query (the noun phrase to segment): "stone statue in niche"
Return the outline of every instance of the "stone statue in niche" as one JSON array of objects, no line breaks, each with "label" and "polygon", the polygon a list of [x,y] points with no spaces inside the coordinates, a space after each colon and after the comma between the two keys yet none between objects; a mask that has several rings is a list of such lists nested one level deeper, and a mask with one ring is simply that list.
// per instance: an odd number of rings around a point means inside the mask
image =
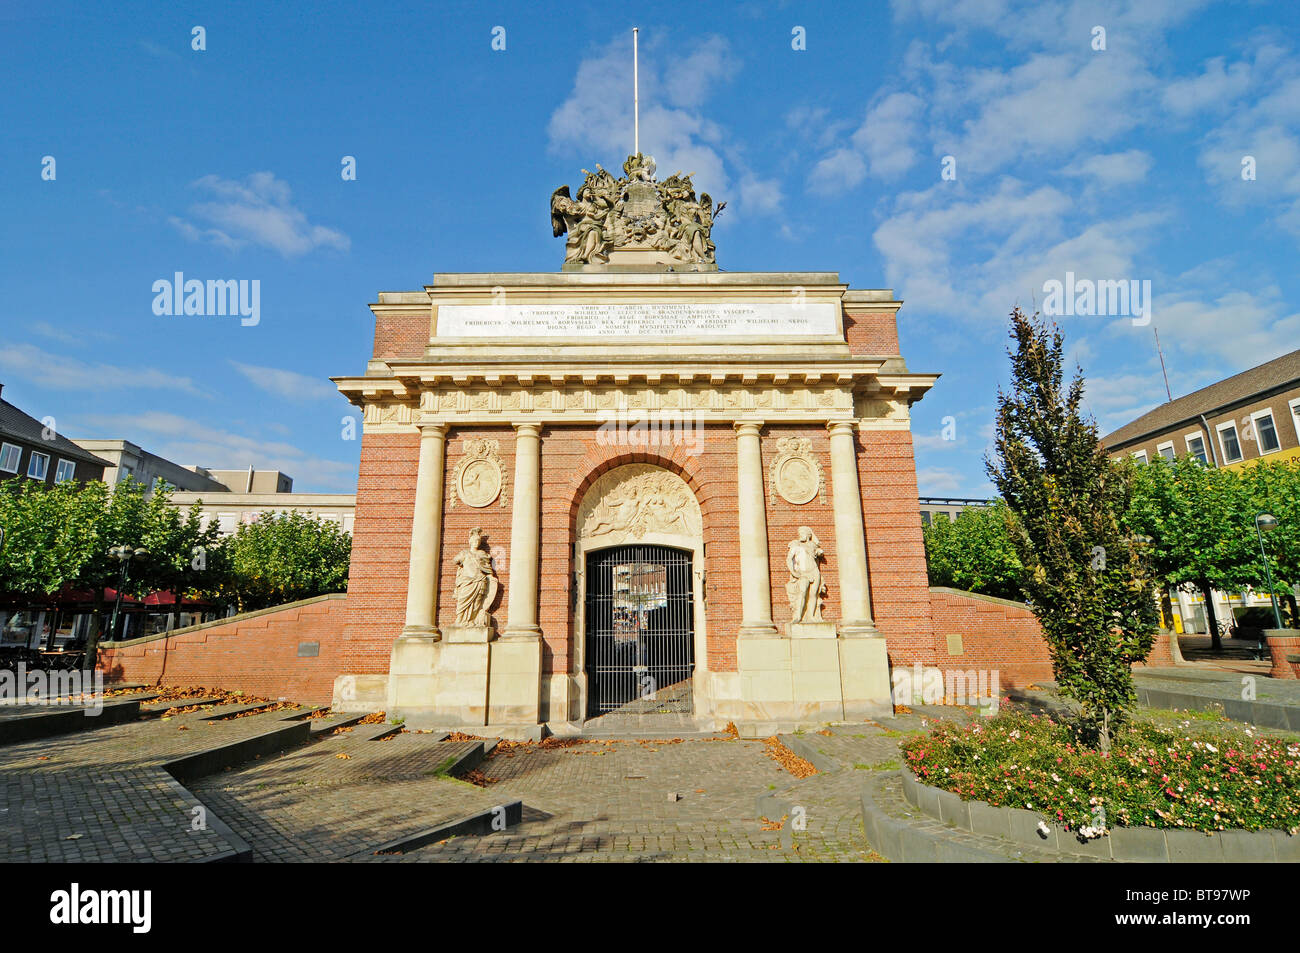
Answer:
[{"label": "stone statue in niche", "polygon": [[499,583],[494,571],[490,554],[482,548],[482,533],[480,528],[476,527],[470,531],[467,548],[457,555],[453,561],[457,568],[455,581],[456,625],[492,627],[489,609],[497,595]]},{"label": "stone statue in niche", "polygon": [[820,565],[823,554],[818,538],[809,526],[800,526],[796,539],[789,543],[786,562],[791,578],[785,585],[791,609],[791,621],[795,623],[822,622],[821,599],[825,592]]}]

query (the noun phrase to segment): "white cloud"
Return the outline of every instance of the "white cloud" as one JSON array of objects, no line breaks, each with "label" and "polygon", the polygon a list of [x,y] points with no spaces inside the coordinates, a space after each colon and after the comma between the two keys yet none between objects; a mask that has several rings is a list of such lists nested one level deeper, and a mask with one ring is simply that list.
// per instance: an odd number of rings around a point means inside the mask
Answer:
[{"label": "white cloud", "polygon": [[967,483],[966,475],[956,470],[949,468],[929,467],[918,469],[917,473],[919,496],[940,496],[960,494]]},{"label": "white cloud", "polygon": [[1225,58],[1217,57],[1207,62],[1203,74],[1171,81],[1163,89],[1161,98],[1165,108],[1178,115],[1191,115],[1225,107],[1234,101],[1246,91],[1250,82],[1250,69],[1247,63],[1238,62],[1225,69]]},{"label": "white cloud", "polygon": [[1069,164],[1063,171],[1068,176],[1083,178],[1103,188],[1133,184],[1143,180],[1153,165],[1153,159],[1148,153],[1135,149],[1123,152],[1093,155]]},{"label": "white cloud", "polygon": [[29,344],[0,345],[0,370],[43,387],[61,390],[111,392],[139,389],[173,390],[195,395],[203,393],[190,378],[168,374],[146,366],[129,368],[106,363],[88,362],[50,352]]},{"label": "white cloud", "polygon": [[809,176],[808,188],[811,192],[822,195],[836,195],[854,187],[864,180],[867,174],[867,164],[859,153],[846,147],[841,147],[820,159],[814,167]]},{"label": "white cloud", "polygon": [[234,251],[251,244],[274,249],[286,257],[298,256],[318,248],[332,248],[343,251],[350,249],[350,239],[338,230],[310,223],[304,212],[292,205],[290,186],[270,172],[256,172],[239,182],[214,175],[204,176],[192,184],[210,196],[212,200],[196,203],[189,212],[200,224],[173,216],[169,220],[184,236],[195,241],[209,241]]},{"label": "white cloud", "polygon": [[231,365],[250,382],[260,389],[279,397],[296,402],[304,402],[328,399],[339,396],[339,392],[329,381],[292,371],[231,361]]},{"label": "white cloud", "polygon": [[[715,90],[736,77],[742,65],[726,38],[714,35],[700,38],[682,52],[660,54],[649,44],[642,46],[640,61],[640,151],[655,158],[660,180],[675,172],[693,173],[697,190],[725,200],[734,188],[735,207],[729,205],[728,226],[735,212],[774,213],[780,206],[780,187],[776,181],[763,179],[749,169],[735,140],[729,140],[724,128],[706,117],[702,107]],[[553,112],[548,127],[549,147],[553,152],[578,156],[582,167],[593,169],[597,160],[615,172],[633,149],[633,121],[628,70],[631,57],[630,38],[621,34],[600,52],[580,61],[569,97]],[[625,89],[629,95],[611,95],[611,90]]]}]

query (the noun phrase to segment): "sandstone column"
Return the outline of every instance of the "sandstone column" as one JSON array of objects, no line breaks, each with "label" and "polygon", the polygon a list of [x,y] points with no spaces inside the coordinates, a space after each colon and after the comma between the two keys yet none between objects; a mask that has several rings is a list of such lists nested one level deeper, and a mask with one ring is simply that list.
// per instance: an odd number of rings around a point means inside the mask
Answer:
[{"label": "sandstone column", "polygon": [[737,489],[742,606],[742,618],[740,633],[741,637],[770,637],[778,634],[772,619],[770,566],[760,436],[762,421],[736,421],[738,464]]},{"label": "sandstone column", "polygon": [[537,638],[541,635],[538,623],[539,551],[540,539],[540,423],[514,424],[516,432],[514,491],[509,559],[508,619],[503,638]]},{"label": "sandstone column", "polygon": [[863,512],[859,484],[854,433],[855,425],[852,421],[835,421],[827,424],[830,435],[833,507],[841,612],[840,635],[850,637],[881,636],[872,619]]},{"label": "sandstone column", "polygon": [[437,640],[440,636],[436,621],[445,474],[445,445],[447,424],[440,423],[419,426],[421,434],[410,551],[406,616],[402,636],[422,636]]}]

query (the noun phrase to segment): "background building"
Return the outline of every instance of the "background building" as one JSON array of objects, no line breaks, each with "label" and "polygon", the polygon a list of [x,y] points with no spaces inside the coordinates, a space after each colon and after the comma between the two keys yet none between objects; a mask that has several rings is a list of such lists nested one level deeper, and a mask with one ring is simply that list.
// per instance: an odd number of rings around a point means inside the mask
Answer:
[{"label": "background building", "polygon": [[[87,482],[102,479],[107,462],[51,429],[42,422],[0,397],[0,480],[18,477],[36,480],[47,485],[68,481]],[[0,394],[4,385],[0,383]]]},{"label": "background building", "polygon": [[959,513],[968,508],[981,508],[993,505],[994,501],[987,499],[952,498],[935,498],[923,497],[918,500],[922,525],[929,526],[937,516],[943,515],[951,520],[956,518]]},{"label": "background building", "polygon": [[1169,459],[1189,454],[1212,466],[1241,466],[1261,458],[1280,460],[1300,457],[1300,350],[1295,351],[1159,406],[1103,438],[1103,444],[1114,458],[1126,454],[1144,462],[1161,455]]}]

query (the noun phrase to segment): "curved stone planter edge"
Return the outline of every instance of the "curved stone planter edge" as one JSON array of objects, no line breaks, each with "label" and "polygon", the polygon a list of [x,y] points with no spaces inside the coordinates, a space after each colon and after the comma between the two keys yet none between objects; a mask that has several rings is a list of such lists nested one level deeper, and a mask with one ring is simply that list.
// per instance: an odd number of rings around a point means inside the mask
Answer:
[{"label": "curved stone planter edge", "polygon": [[[1073,832],[1062,830],[1056,823],[1028,809],[996,807],[985,802],[963,800],[959,795],[925,784],[907,767],[902,767],[903,797],[922,813],[963,830],[1004,837],[1012,841],[1062,853],[1126,862],[1246,862],[1300,862],[1300,838],[1281,830],[1204,832],[1137,827],[1115,827],[1106,836],[1081,842]],[[1037,829],[1040,821],[1050,828],[1045,836]]]}]

